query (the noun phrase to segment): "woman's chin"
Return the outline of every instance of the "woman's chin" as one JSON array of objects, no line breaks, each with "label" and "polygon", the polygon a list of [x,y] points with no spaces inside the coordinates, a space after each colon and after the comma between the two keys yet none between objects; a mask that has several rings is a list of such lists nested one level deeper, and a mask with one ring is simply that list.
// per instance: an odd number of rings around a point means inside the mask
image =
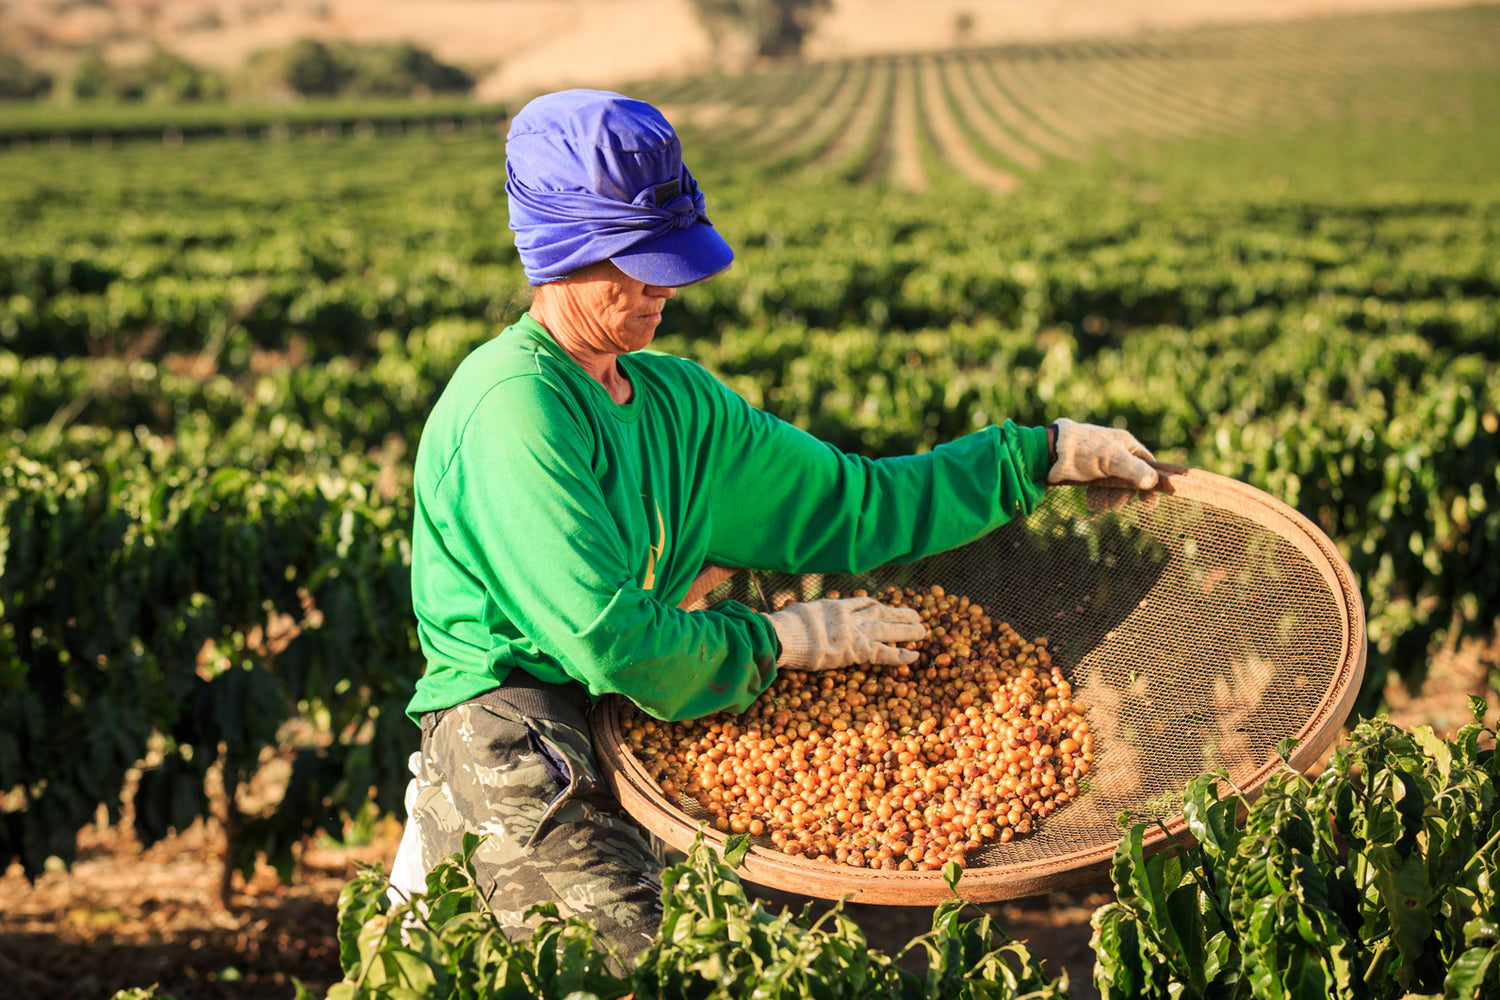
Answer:
[{"label": "woman's chin", "polygon": [[651,343],[659,326],[661,318],[659,314],[651,318],[642,317],[635,320],[629,325],[622,340],[631,351],[643,349]]}]

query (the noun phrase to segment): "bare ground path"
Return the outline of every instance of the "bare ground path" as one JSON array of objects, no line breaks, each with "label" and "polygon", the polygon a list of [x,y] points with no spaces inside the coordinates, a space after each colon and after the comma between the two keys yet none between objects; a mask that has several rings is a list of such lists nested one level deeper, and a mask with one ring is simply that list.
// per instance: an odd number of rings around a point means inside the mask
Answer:
[{"label": "bare ground path", "polygon": [[918,81],[923,116],[937,149],[938,155],[961,174],[980,186],[997,193],[1010,193],[1018,187],[1019,182],[1016,176],[991,164],[974,148],[956,117],[941,77],[942,68],[931,58],[922,58],[919,63]]},{"label": "bare ground path", "polygon": [[929,185],[925,169],[922,161],[915,76],[913,60],[902,60],[897,66],[895,83],[896,89],[892,118],[893,182],[914,193],[924,193]]}]

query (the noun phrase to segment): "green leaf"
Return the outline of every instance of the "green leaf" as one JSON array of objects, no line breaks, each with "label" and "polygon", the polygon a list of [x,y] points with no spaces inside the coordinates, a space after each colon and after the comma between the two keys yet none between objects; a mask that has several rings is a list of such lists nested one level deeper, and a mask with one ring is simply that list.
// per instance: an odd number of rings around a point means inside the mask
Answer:
[{"label": "green leaf", "polygon": [[1119,903],[1108,903],[1093,913],[1091,920],[1093,931],[1090,944],[1095,956],[1093,982],[1104,1000],[1139,1000],[1147,979],[1142,963],[1137,924],[1128,910]]},{"label": "green leaf", "polygon": [[1175,888],[1166,899],[1166,915],[1178,947],[1168,952],[1169,960],[1180,977],[1185,979],[1197,992],[1203,992],[1207,983],[1204,972],[1205,956],[1205,926],[1198,904],[1198,887],[1192,883]]},{"label": "green leaf", "polygon": [[1461,953],[1450,965],[1444,980],[1443,1000],[1486,1000],[1486,994],[1481,993],[1492,968],[1500,968],[1500,944],[1486,948],[1471,948]]},{"label": "green leaf", "polygon": [[942,869],[942,876],[945,883],[951,892],[956,894],[958,885],[963,873],[963,868],[955,862],[950,861],[945,863]]},{"label": "green leaf", "polygon": [[1205,982],[1211,984],[1217,981],[1221,971],[1228,967],[1232,956],[1232,943],[1227,931],[1219,931],[1209,938],[1203,950],[1202,975]]},{"label": "green leaf", "polygon": [[1162,852],[1163,861],[1162,868],[1162,886],[1163,892],[1169,895],[1180,886],[1186,873],[1181,854],[1176,849],[1172,849]]},{"label": "green leaf", "polygon": [[1383,917],[1388,923],[1392,937],[1404,962],[1397,975],[1403,986],[1410,986],[1414,967],[1423,953],[1426,941],[1433,931],[1432,917],[1426,907],[1432,889],[1427,883],[1425,863],[1418,853],[1400,860],[1392,850],[1372,852],[1370,863],[1372,877],[1379,891]]},{"label": "green leaf", "polygon": [[463,835],[461,841],[461,847],[458,860],[464,867],[472,869],[472,859],[484,837],[467,830]]},{"label": "green leaf", "polygon": [[1449,772],[1452,764],[1452,753],[1446,742],[1437,736],[1429,725],[1420,725],[1415,727],[1410,731],[1413,738],[1438,765],[1439,773],[1445,775]]},{"label": "green leaf", "polygon": [[1218,795],[1218,775],[1202,774],[1189,781],[1185,793],[1183,811],[1190,833],[1199,842],[1202,852],[1212,859],[1225,860],[1234,850],[1241,836],[1235,825],[1235,811],[1244,805],[1243,799],[1234,793],[1222,800]]},{"label": "green leaf", "polygon": [[726,838],[724,847],[723,860],[731,869],[739,869],[754,842],[748,834],[735,834]]},{"label": "green leaf", "polygon": [[1282,978],[1283,990],[1279,995],[1287,1000],[1327,1000],[1332,994],[1331,985],[1316,951],[1293,948],[1290,953],[1286,972]]},{"label": "green leaf", "polygon": [[1470,920],[1464,924],[1463,933],[1464,941],[1471,946],[1485,942],[1492,942],[1500,938],[1500,917],[1492,914],[1483,914]]},{"label": "green leaf", "polygon": [[386,894],[389,883],[379,871],[371,869],[362,872],[346,884],[339,896],[337,934],[340,947],[340,963],[345,975],[354,978],[358,976],[361,966],[360,940],[364,929],[376,916],[382,916],[389,910],[389,900]]},{"label": "green leaf", "polygon": [[1167,897],[1164,886],[1165,855],[1159,853],[1148,859],[1144,857],[1141,834],[1143,827],[1137,827],[1129,838],[1132,863],[1132,883],[1136,891],[1137,903],[1148,923],[1162,938],[1162,944],[1169,953],[1181,952],[1182,942],[1177,939],[1175,928],[1168,916]]}]

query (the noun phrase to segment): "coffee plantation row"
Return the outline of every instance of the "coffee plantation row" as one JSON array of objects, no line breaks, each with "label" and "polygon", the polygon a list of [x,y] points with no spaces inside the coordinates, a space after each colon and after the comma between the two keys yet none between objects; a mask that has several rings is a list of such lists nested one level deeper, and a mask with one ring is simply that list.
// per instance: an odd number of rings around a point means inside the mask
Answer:
[{"label": "coffee plantation row", "polygon": [[[492,133],[289,140],[13,150],[0,156],[0,428],[0,794],[0,854],[38,872],[49,855],[71,857],[73,832],[118,798],[131,766],[146,760],[135,816],[146,840],[215,809],[203,788],[212,767],[241,782],[271,747],[293,756],[291,791],[278,809],[241,817],[226,808],[235,865],[263,850],[284,867],[299,836],[337,827],[369,798],[394,809],[416,731],[399,711],[421,669],[407,591],[410,466],[425,415],[462,355],[524,309],[525,291],[504,219],[503,146]],[[750,400],[845,448],[876,456],[923,449],[992,421],[1119,420],[1169,459],[1240,477],[1297,506],[1336,539],[1361,581],[1372,630],[1365,708],[1378,702],[1388,668],[1419,680],[1432,642],[1450,633],[1489,635],[1500,607],[1497,332],[1500,116],[1493,76],[1470,64],[1418,77],[1409,89],[1445,113],[1414,128],[1403,113],[1300,133],[1118,147],[1119,158],[1084,158],[1095,130],[1073,132],[1074,164],[1056,160],[1004,199],[929,158],[923,198],[805,169],[754,122],[686,130],[689,159],[739,260],[733,271],[674,300],[659,347],[697,358]],[[772,110],[791,89],[768,78],[759,117],[789,135],[807,128]],[[862,87],[881,115],[896,97],[871,71]],[[1494,31],[1492,11],[1432,15],[1470,18]],[[823,147],[871,148],[828,132]],[[1094,72],[1082,50],[1071,67]]]},{"label": "coffee plantation row", "polygon": [[[1416,332],[1439,346],[1496,353],[1500,265],[1488,251],[1498,222],[1490,204],[1393,196],[1367,203],[1231,200],[1144,209],[1135,199],[1075,182],[1044,187],[995,208],[984,192],[953,182],[938,199],[854,198],[837,182],[783,180],[769,193],[742,173],[710,184],[710,211],[740,253],[736,269],[674,302],[674,332],[694,338],[795,326],[923,330],[986,318],[1023,331],[1065,325],[1103,346],[1110,331],[1164,323],[1189,329],[1262,309],[1318,311],[1322,320],[1370,334]],[[247,165],[243,148],[224,144],[181,151],[163,165],[141,147],[122,150],[103,162],[47,151],[0,158],[0,177],[9,193],[0,211],[13,237],[0,254],[0,348],[25,357],[121,355],[150,358],[210,350],[220,370],[242,371],[260,351],[298,350],[311,361],[371,354],[388,330],[404,333],[444,319],[504,320],[516,313],[526,294],[503,214],[502,145],[494,138],[441,141],[409,137],[381,144],[356,140],[292,152],[277,147]],[[423,178],[419,189],[365,177],[372,155],[394,173]]]},{"label": "coffee plantation row", "polygon": [[[1407,733],[1378,719],[1356,725],[1316,782],[1283,767],[1255,801],[1218,785],[1223,776],[1204,775],[1189,782],[1182,811],[1196,843],[1178,843],[1148,858],[1142,848],[1150,823],[1134,822],[1121,839],[1110,869],[1116,898],[1092,913],[1092,982],[1106,1000],[1325,1000],[1394,1000],[1416,996],[1482,1000],[1500,990],[1500,929],[1495,922],[1499,758],[1481,721],[1487,706],[1477,697],[1472,704],[1475,720],[1444,741],[1423,725]],[[460,853],[434,867],[422,896],[393,905],[383,873],[365,869],[340,894],[338,930],[343,980],[327,990],[328,1000],[384,997],[577,1000],[858,998],[973,1000],[1067,1000],[1069,972],[1054,976],[1024,943],[1011,942],[993,919],[953,898],[934,908],[931,928],[891,954],[874,947],[840,904],[815,919],[810,909],[773,914],[747,896],[733,868],[749,844],[745,836],[729,838],[722,861],[700,841],[663,875],[663,917],[656,936],[637,956],[612,954],[583,919],[561,917],[550,900],[532,908],[532,935],[509,939],[479,890],[472,858],[479,839],[469,834]],[[951,891],[962,886],[962,869],[952,862],[943,871]],[[155,989],[122,990],[113,1000],[150,1000]],[[315,994],[298,983],[295,1000],[313,1000]]]},{"label": "coffee plantation row", "polygon": [[[260,850],[289,872],[294,844],[320,829],[333,834],[371,798],[385,811],[399,805],[410,724],[403,713],[418,668],[413,624],[399,611],[410,603],[404,509],[370,499],[363,484],[331,474],[266,476],[249,469],[200,470],[178,461],[165,471],[143,462],[110,474],[77,462],[37,463],[11,454],[0,469],[0,604],[6,609],[0,631],[0,773],[23,800],[0,813],[0,852],[37,874],[49,855],[72,857],[75,835],[103,802],[117,816],[126,771],[144,758],[148,765],[134,798],[136,830],[147,844],[210,813],[205,777],[218,763],[231,790],[250,779],[267,747],[289,750],[293,762],[285,801],[265,815],[246,817],[242,838],[238,811],[218,811],[230,830],[229,862],[249,868]],[[294,718],[314,731],[300,736],[285,729]]]},{"label": "coffee plantation row", "polygon": [[[794,66],[777,71],[642,85],[642,95],[713,126],[778,169],[811,169],[862,182],[888,182],[921,192],[940,174],[951,171],[993,191],[1012,192],[1022,177],[1046,169],[1050,157],[1076,158],[1127,133],[1162,138],[1244,132],[1259,127],[1306,127],[1318,122],[1396,116],[1415,121],[1471,114],[1462,101],[1453,100],[1457,71],[1474,66],[1493,73],[1500,55],[1492,45],[1496,12],[1482,8],[1415,14],[1397,13],[1201,29],[1125,39],[1083,39]],[[1412,80],[1437,71],[1447,78],[1412,88]],[[1424,95],[1439,85],[1447,100],[1431,102]]]},{"label": "coffee plantation row", "polygon": [[[6,730],[22,747],[1,765],[39,792],[32,809],[9,818],[61,832],[88,820],[97,801],[110,801],[154,730],[201,749],[181,788],[194,788],[219,741],[192,724],[219,675],[204,677],[197,653],[209,642],[233,648],[268,700],[257,731],[234,732],[233,753],[273,745],[284,717],[321,702],[344,676],[355,699],[377,695],[388,703],[373,723],[380,746],[402,746],[410,724],[390,707],[421,670],[408,615],[380,610],[407,606],[405,533],[410,516],[408,434],[415,434],[436,383],[411,360],[386,355],[366,369],[310,366],[261,374],[242,387],[231,378],[156,377],[149,362],[13,363],[11,370],[34,374],[10,399],[91,400],[96,424],[62,430],[41,424],[13,444],[5,480],[7,668],[26,694],[10,710],[49,689],[25,688],[24,680],[62,667],[68,680]],[[1419,675],[1429,641],[1453,617],[1481,629],[1500,605],[1495,573],[1500,524],[1485,488],[1500,466],[1500,383],[1493,360],[1444,352],[1413,336],[1370,338],[1303,321],[1282,338],[1246,323],[1217,341],[1173,328],[1142,330],[1079,361],[1076,340],[1057,332],[1047,342],[990,324],[903,335],[854,330],[812,338],[805,330],[761,338],[754,349],[682,344],[751,398],[854,451],[894,454],[968,431],[986,414],[1062,414],[1105,420],[1121,413],[1148,440],[1190,440],[1188,460],[1256,482],[1301,507],[1341,543],[1364,586],[1372,625],[1372,678],[1388,664]],[[324,615],[281,655],[257,654],[246,636],[276,613],[301,615],[303,589]],[[404,777],[394,751],[375,778],[385,802],[396,801]],[[65,823],[44,805],[78,788],[97,789],[69,802]],[[40,850],[40,842],[19,828],[6,848]],[[82,757],[76,751],[80,732],[105,743]],[[105,376],[100,385],[67,374]],[[28,859],[38,866],[56,844]]]},{"label": "coffee plantation row", "polygon": [[[855,321],[917,330],[988,315],[1009,325],[1096,322],[1196,324],[1262,299],[1378,295],[1391,313],[1355,319],[1380,327],[1428,323],[1426,310],[1458,294],[1480,315],[1458,320],[1469,343],[1494,342],[1494,267],[1482,238],[1494,223],[1452,204],[1357,206],[1305,218],[1298,203],[1240,205],[1252,218],[1221,217],[1215,203],[1183,216],[1113,215],[1092,186],[996,217],[972,190],[957,204],[832,198],[810,177],[885,177],[866,161],[895,156],[891,60],[642,85],[638,92],[703,127],[688,134],[696,169],[711,176],[713,215],[742,251],[740,270],[681,303],[679,331],[693,335],[793,318],[819,327]],[[224,361],[244,363],[251,349],[301,337],[318,358],[348,354],[374,333],[454,316],[504,318],[524,292],[504,223],[500,144],[493,133],[301,140],[267,147],[215,140],[182,152],[141,145],[106,150],[26,150],[0,159],[9,242],[0,255],[0,347],[26,355],[199,350],[219,342]],[[903,104],[926,109],[905,151],[945,203],[966,162],[1018,174],[1051,169],[1132,135],[1171,137],[1294,126],[1339,129],[1398,123],[1457,133],[1490,131],[1500,11],[1482,8],[1203,30],[1129,43],[1074,42],[935,55],[915,78],[939,75],[946,100],[904,93]],[[1153,128],[1153,117],[1176,104],[1234,109],[1232,118],[1205,116],[1197,127]],[[852,171],[821,169],[818,158],[863,150]],[[1257,110],[1272,97],[1301,111],[1292,117]],[[787,196],[766,198],[768,182]],[[818,211],[788,211],[809,200]],[[853,120],[871,133],[849,135]]]},{"label": "coffee plantation row", "polygon": [[274,142],[300,136],[332,137],[347,134],[396,134],[417,129],[443,132],[500,128],[502,132],[509,113],[505,105],[478,104],[466,99],[442,98],[413,102],[407,99],[361,100],[305,100],[296,104],[258,105],[207,103],[163,104],[9,104],[0,109],[0,142],[20,149],[35,144],[66,147],[73,144],[109,147],[118,142],[153,141],[169,145],[209,138],[259,138]]}]

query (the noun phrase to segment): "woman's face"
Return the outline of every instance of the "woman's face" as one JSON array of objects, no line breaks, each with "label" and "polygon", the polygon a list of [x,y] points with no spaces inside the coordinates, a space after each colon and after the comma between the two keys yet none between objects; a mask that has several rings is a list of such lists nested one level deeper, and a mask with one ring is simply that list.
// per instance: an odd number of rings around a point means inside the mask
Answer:
[{"label": "woman's face", "polygon": [[582,269],[560,283],[564,308],[574,315],[567,316],[571,330],[586,337],[595,349],[612,353],[627,353],[642,349],[650,344],[660,323],[665,302],[676,294],[675,287],[649,285],[628,276],[607,259]]}]

